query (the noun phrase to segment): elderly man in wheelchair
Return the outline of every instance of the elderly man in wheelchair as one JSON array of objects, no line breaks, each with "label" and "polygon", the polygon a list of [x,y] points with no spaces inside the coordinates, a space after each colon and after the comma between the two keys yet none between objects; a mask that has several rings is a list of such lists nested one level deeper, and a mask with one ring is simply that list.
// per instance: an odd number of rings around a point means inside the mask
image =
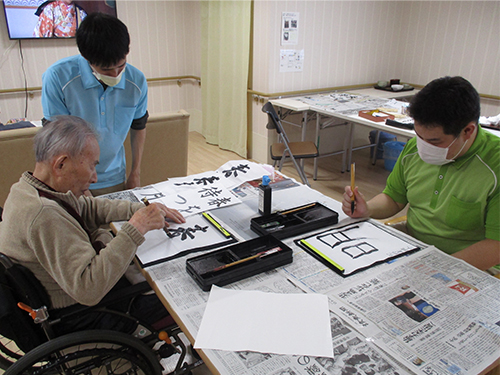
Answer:
[{"label": "elderly man in wheelchair", "polygon": [[[63,373],[92,373],[94,368],[104,367],[107,373],[162,373],[158,358],[169,356],[180,348],[184,357],[186,348],[177,337],[178,330],[157,295],[148,293],[149,287],[146,282],[132,285],[123,277],[148,231],[168,227],[167,218],[178,223],[185,222],[180,213],[161,204],[145,206],[141,203],[95,198],[88,193],[89,186],[97,180],[95,168],[99,161],[98,135],[89,123],[75,116],[59,116],[40,130],[34,140],[36,163],[33,173],[25,172],[17,183],[13,185],[5,204],[0,225],[0,332],[2,336],[0,366],[12,373],[31,373],[34,367],[39,373],[60,368]],[[115,236],[101,227],[111,222],[129,220]],[[5,345],[6,339],[11,339],[26,355],[21,354]],[[173,373],[182,373],[179,363]],[[14,307],[18,302],[26,312]],[[22,362],[25,368],[15,372]],[[168,336],[175,337],[174,345]],[[76,362],[79,368],[73,371]],[[130,367],[124,370],[123,363]],[[80,350],[82,343],[86,349]]]}]

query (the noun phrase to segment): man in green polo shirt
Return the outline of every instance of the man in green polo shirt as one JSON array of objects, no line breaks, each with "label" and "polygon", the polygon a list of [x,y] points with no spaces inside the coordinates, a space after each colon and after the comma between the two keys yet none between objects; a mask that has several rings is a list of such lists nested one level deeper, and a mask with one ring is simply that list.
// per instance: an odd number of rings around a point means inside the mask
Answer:
[{"label": "man in green polo shirt", "polygon": [[[418,239],[466,261],[479,268],[485,270],[500,263],[500,138],[482,129],[478,124],[480,113],[480,99],[478,93],[470,83],[461,77],[443,77],[430,82],[411,101],[409,111],[414,121],[417,137],[408,141],[387,181],[386,187],[383,192],[367,202],[357,188],[352,192],[349,186],[344,191],[343,212],[354,218],[368,217],[382,219],[395,215],[408,204],[407,223],[407,232]],[[356,209],[351,213],[351,197],[354,192]]]}]

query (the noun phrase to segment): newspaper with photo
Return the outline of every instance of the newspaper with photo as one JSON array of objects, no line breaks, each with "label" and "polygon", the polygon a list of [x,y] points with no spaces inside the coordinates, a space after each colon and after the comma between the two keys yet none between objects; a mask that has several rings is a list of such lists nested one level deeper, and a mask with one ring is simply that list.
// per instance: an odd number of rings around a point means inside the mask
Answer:
[{"label": "newspaper with photo", "polygon": [[500,348],[500,280],[434,248],[430,247],[375,273],[368,273],[363,277],[335,288],[327,293],[336,303],[332,309],[368,339],[386,352],[394,356],[414,372],[420,374],[475,374],[484,370],[497,359]]}]

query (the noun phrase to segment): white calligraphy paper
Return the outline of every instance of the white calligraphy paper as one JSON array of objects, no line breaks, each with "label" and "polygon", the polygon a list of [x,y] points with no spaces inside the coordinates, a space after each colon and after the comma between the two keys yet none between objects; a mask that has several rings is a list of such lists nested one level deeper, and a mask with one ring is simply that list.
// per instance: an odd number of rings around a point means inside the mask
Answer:
[{"label": "white calligraphy paper", "polygon": [[419,249],[414,243],[408,242],[401,238],[393,234],[390,230],[386,230],[382,225],[378,226],[371,222],[367,221],[363,221],[332,229],[297,240],[296,243],[325,260],[335,269],[346,275],[374,264],[378,262],[386,260],[407,252]]},{"label": "white calligraphy paper", "polygon": [[327,296],[320,294],[288,294],[266,293],[259,291],[235,290],[220,288],[213,285],[195,343],[195,348],[240,351],[244,350],[271,353],[294,355],[304,355],[333,358],[333,350],[328,302]]},{"label": "white calligraphy paper", "polygon": [[[168,236],[164,230],[153,230],[146,233],[145,237],[146,241],[142,245],[138,247],[136,255],[142,266],[145,267],[166,261],[173,258],[197,251],[205,250],[231,243],[237,241],[232,237],[226,237],[221,231],[200,215],[195,215],[186,218],[186,223],[181,224],[171,223],[168,229],[171,237]],[[115,227],[120,230],[124,222],[115,222]]]}]

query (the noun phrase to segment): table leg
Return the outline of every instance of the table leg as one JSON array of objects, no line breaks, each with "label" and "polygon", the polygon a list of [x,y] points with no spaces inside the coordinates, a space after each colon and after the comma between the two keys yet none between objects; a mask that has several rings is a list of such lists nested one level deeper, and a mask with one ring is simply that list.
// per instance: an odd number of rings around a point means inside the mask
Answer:
[{"label": "table leg", "polygon": [[380,132],[381,131],[377,130],[375,141],[375,145],[373,146],[373,150],[372,165],[375,165],[376,163],[377,157],[378,145],[380,136]]},{"label": "table leg", "polygon": [[349,150],[350,150],[349,145],[350,138],[351,128],[352,125],[350,123],[346,123],[346,135],[344,138],[344,143],[342,157],[342,166],[341,173],[344,173],[346,169],[346,161]]},{"label": "table leg", "polygon": [[[318,114],[316,114],[316,131],[315,135],[316,143],[316,147],[318,148],[318,152],[319,152],[320,142],[319,131],[320,133],[320,115]],[[314,160],[314,165],[313,180],[317,180],[317,179],[318,157],[315,157]]]},{"label": "table leg", "polygon": [[[308,112],[307,110],[303,112],[302,126],[302,130],[301,141],[305,141],[306,137],[307,126],[308,118]],[[299,162],[302,169],[303,171],[304,169],[304,159],[301,159]]]}]

